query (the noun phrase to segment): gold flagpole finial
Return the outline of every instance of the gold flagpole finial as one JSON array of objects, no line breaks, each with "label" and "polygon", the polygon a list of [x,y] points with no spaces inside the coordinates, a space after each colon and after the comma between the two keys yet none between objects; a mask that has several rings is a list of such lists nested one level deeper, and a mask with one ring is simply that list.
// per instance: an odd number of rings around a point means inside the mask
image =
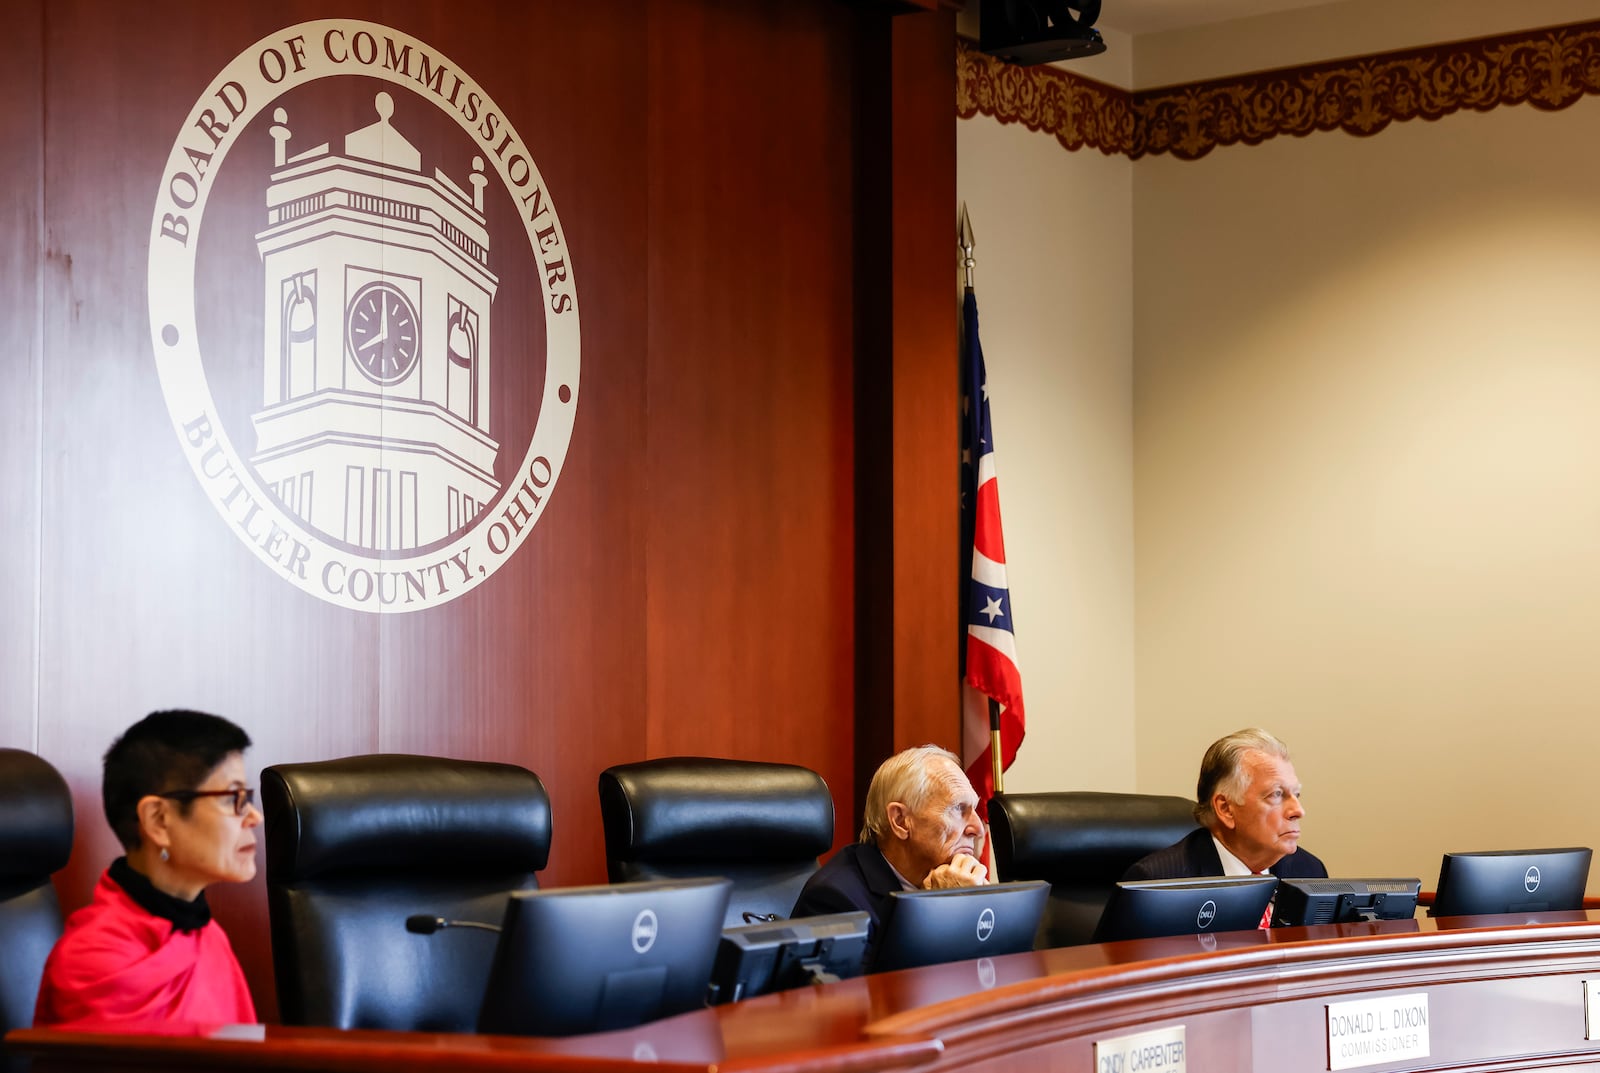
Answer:
[{"label": "gold flagpole finial", "polygon": [[962,264],[965,272],[965,286],[970,290],[974,285],[974,276],[975,260],[973,254],[975,247],[975,241],[969,215],[965,202],[963,202],[960,217],[959,244],[963,254]]}]

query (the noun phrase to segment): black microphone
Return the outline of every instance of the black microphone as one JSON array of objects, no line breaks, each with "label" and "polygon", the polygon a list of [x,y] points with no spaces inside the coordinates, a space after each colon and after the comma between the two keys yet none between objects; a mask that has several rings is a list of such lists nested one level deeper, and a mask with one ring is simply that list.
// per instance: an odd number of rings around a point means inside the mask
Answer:
[{"label": "black microphone", "polygon": [[476,921],[448,920],[438,916],[423,914],[418,914],[407,917],[405,923],[406,930],[411,933],[425,935],[432,934],[442,929],[455,927],[479,929],[498,933],[502,930],[500,926]]}]

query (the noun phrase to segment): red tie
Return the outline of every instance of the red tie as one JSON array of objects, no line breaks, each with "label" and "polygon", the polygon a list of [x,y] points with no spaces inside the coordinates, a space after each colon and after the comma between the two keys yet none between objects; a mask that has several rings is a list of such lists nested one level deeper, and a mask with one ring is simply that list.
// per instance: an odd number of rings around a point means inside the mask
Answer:
[{"label": "red tie", "polygon": [[[1270,929],[1274,899],[1270,899],[1264,911],[1259,925],[1259,929],[1264,930]],[[1258,874],[1265,875],[1271,874],[1267,872],[1260,873]]]}]

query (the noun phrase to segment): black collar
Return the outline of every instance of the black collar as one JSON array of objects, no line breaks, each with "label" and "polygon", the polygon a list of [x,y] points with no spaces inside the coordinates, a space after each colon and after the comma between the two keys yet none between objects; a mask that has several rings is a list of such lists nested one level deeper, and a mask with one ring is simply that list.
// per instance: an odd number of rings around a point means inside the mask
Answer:
[{"label": "black collar", "polygon": [[203,890],[191,903],[158,890],[147,877],[133,869],[125,857],[119,857],[111,865],[108,871],[110,878],[141,908],[152,915],[171,922],[176,930],[187,932],[197,931],[211,921],[211,914]]}]

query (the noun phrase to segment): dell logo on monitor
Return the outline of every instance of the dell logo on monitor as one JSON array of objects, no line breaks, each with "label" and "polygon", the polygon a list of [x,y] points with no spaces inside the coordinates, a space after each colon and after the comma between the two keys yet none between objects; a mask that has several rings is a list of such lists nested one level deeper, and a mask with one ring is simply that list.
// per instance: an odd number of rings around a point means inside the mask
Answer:
[{"label": "dell logo on monitor", "polygon": [[631,939],[634,950],[641,954],[648,952],[656,941],[658,930],[658,921],[655,913],[647,908],[639,913],[632,924]]},{"label": "dell logo on monitor", "polygon": [[995,918],[992,908],[985,907],[981,912],[977,920],[976,933],[977,939],[981,942],[986,941],[993,932],[995,925]]},{"label": "dell logo on monitor", "polygon": [[1529,866],[1525,874],[1524,880],[1525,888],[1529,893],[1535,892],[1539,887],[1541,880],[1540,872],[1537,866]]},{"label": "dell logo on monitor", "polygon": [[1214,901],[1206,900],[1199,909],[1196,921],[1198,928],[1203,929],[1208,928],[1215,919],[1217,908]]}]

